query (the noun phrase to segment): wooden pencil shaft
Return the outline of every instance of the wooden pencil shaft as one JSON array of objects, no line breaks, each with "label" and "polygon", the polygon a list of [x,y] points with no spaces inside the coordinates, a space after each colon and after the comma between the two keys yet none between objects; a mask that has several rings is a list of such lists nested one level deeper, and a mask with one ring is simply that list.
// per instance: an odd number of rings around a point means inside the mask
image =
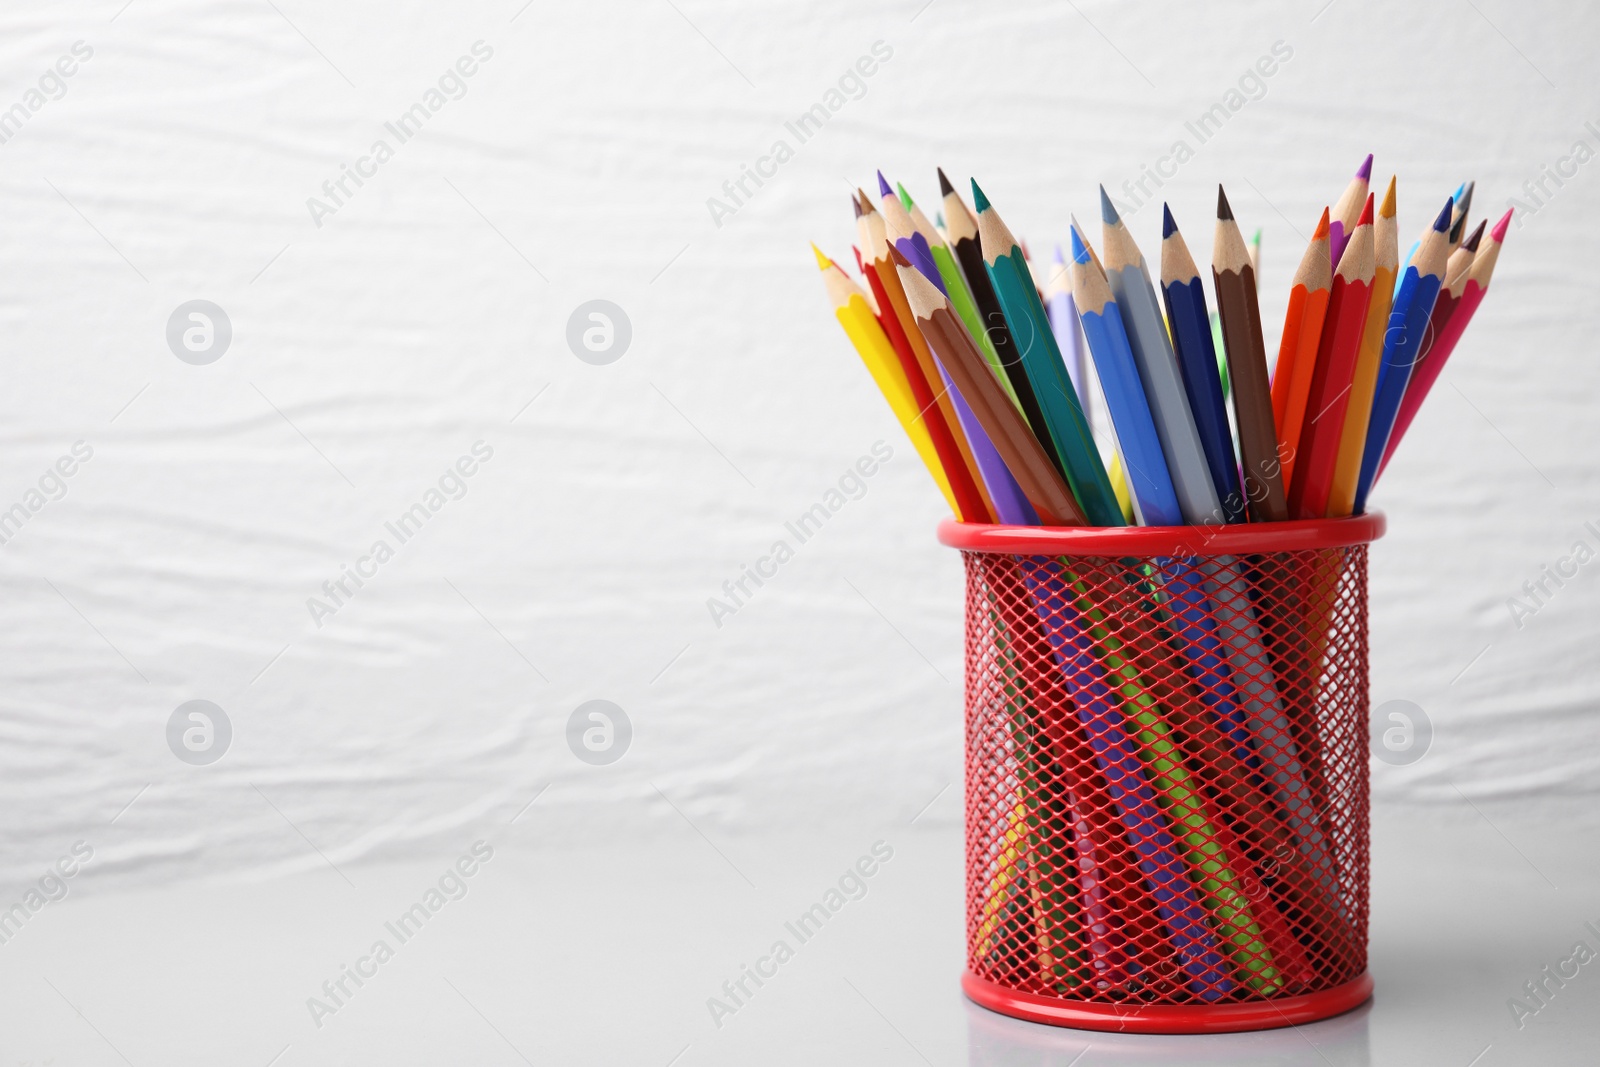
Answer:
[{"label": "wooden pencil shaft", "polygon": [[1214,240],[1213,278],[1239,433],[1244,489],[1253,521],[1284,521],[1289,516],[1281,478],[1281,462],[1269,388],[1255,274],[1236,224],[1231,217],[1218,219]]},{"label": "wooden pencil shaft", "polygon": [[983,357],[953,312],[946,307],[924,313],[919,307],[918,322],[929,344],[969,403],[999,453],[1046,526],[1085,526],[1086,518],[1067,487],[985,363]]}]

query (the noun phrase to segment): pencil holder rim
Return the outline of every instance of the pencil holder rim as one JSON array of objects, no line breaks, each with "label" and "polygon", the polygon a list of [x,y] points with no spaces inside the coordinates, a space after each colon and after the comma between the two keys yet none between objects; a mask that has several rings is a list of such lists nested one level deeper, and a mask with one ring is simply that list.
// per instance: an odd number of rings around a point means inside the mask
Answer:
[{"label": "pencil holder rim", "polygon": [[941,520],[936,533],[941,544],[965,551],[1011,555],[1088,556],[1172,555],[1204,557],[1317,550],[1371,543],[1386,533],[1386,518],[1380,510],[1355,517],[1209,526],[1041,527],[966,523],[951,519]]}]

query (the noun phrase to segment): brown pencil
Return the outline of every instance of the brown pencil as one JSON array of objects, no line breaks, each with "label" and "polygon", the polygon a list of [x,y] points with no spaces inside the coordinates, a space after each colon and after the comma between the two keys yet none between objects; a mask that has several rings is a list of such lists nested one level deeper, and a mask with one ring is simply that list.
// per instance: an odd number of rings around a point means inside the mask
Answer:
[{"label": "brown pencil", "polygon": [[1252,521],[1284,521],[1289,518],[1282,480],[1255,279],[1249,252],[1220,185],[1213,253],[1213,276],[1239,432],[1245,491]]},{"label": "brown pencil", "polygon": [[1075,526],[1088,524],[1081,508],[1015,405],[1011,401],[947,299],[897,250],[891,250],[915,322],[928,344],[969,406],[1045,526]]}]

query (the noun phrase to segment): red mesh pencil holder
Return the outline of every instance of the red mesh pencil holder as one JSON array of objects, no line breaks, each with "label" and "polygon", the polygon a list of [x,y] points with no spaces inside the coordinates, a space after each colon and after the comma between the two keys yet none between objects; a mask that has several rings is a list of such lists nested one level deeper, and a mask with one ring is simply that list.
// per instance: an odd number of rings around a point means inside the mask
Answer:
[{"label": "red mesh pencil holder", "polygon": [[1385,530],[1381,514],[1348,519],[1188,528],[1060,529],[941,524],[940,541],[962,550],[966,573],[965,639],[967,995],[986,1008],[1033,1021],[1091,1029],[1172,1034],[1264,1029],[1329,1017],[1364,1003],[1373,988],[1366,967],[1369,879],[1367,545]]}]

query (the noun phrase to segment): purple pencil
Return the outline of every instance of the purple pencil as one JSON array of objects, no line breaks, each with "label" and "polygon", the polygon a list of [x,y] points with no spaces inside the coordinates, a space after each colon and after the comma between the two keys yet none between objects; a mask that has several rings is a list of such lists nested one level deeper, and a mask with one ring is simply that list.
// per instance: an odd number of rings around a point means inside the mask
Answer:
[{"label": "purple pencil", "polygon": [[1336,270],[1342,252],[1353,233],[1368,195],[1370,176],[1374,156],[1369,153],[1351,180],[1343,194],[1330,213],[1329,234],[1331,263]]},{"label": "purple pencil", "polygon": [[1081,405],[1088,406],[1085,354],[1080,324],[1071,293],[1071,278],[1061,250],[1058,244],[1055,249],[1048,283],[1046,308],[1052,331]]}]

